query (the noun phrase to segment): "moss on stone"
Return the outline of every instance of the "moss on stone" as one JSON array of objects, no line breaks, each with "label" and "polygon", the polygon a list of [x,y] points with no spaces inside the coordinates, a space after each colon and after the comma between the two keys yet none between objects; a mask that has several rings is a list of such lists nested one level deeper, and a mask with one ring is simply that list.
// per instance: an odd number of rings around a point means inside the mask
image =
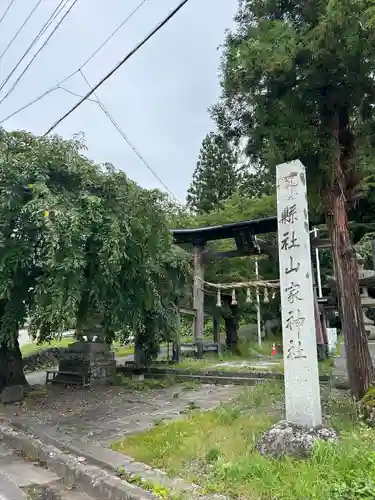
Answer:
[{"label": "moss on stone", "polygon": [[365,395],[361,401],[361,404],[366,406],[369,407],[374,408],[375,406],[375,387],[370,387]]}]

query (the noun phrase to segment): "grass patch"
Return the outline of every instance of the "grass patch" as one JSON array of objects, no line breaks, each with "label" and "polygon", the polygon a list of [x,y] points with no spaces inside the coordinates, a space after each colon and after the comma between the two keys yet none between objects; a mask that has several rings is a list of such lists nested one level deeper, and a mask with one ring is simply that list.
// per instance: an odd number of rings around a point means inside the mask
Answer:
[{"label": "grass patch", "polygon": [[[225,352],[218,355],[216,354],[206,354],[203,360],[189,357],[183,357],[179,364],[168,366],[168,368],[183,369],[195,371],[210,371],[241,372],[268,371],[282,373],[283,371],[283,359],[277,358],[274,365],[266,368],[265,367],[257,368],[256,361],[248,356],[239,355],[235,355],[231,353]],[[225,362],[238,363],[238,366],[234,365],[220,365]],[[246,363],[246,366],[241,366],[240,363]],[[155,366],[156,368],[160,368],[160,364]],[[265,360],[269,362],[273,360]]]},{"label": "grass patch", "polygon": [[304,461],[287,458],[280,461],[266,458],[256,452],[255,444],[259,435],[283,415],[283,385],[276,382],[268,382],[251,388],[247,388],[237,400],[212,411],[202,413],[194,411],[182,420],[157,425],[150,431],[126,438],[112,445],[113,449],[168,472],[172,476],[179,476],[201,485],[205,492],[225,494],[231,498],[245,500],[293,500],[297,499],[330,500],[375,499],[375,432],[357,422],[355,407],[349,398],[330,396],[328,388],[323,389],[323,402],[327,423],[340,431],[341,439],[339,445],[320,444],[309,459]]},{"label": "grass patch", "polygon": [[39,344],[35,343],[30,343],[26,344],[21,347],[21,352],[23,357],[30,356],[35,354],[41,351],[52,348],[65,348],[74,341],[71,337],[67,337],[57,340],[53,340],[49,342],[44,342]]},{"label": "grass patch", "polygon": [[264,356],[271,356],[272,346],[274,342],[276,345],[281,343],[281,338],[268,338],[262,340],[262,344],[260,344],[256,341],[246,341],[244,338],[240,344],[240,350],[247,354],[254,359],[257,355]]},{"label": "grass patch", "polygon": [[[204,359],[199,359],[187,357],[183,358],[178,364],[169,366],[169,368],[183,369],[195,371],[241,372],[246,373],[261,372],[280,373],[284,373],[284,365],[282,356],[260,358],[254,357],[254,352],[270,352],[272,348],[272,342],[265,343],[261,346],[256,343],[248,344],[244,354],[235,355],[229,352],[225,352],[218,354],[206,354]],[[331,357],[326,359],[318,364],[319,371],[319,375],[324,376],[331,376],[335,359]],[[268,366],[257,366],[257,361],[274,362]],[[225,362],[238,363],[240,366],[232,365],[220,365]],[[246,363],[246,366],[241,366],[240,363]],[[160,364],[155,366],[160,368]]]},{"label": "grass patch", "polygon": [[111,348],[117,357],[125,357],[129,355],[134,354],[134,346],[132,345],[122,345],[116,342],[112,344]]},{"label": "grass patch", "polygon": [[328,357],[330,358],[327,358],[323,361],[319,362],[318,366],[319,370],[319,375],[331,376],[332,374],[334,363],[334,358],[332,357]]},{"label": "grass patch", "polygon": [[[204,359],[197,359],[193,357],[182,357],[181,362],[173,366],[177,369],[181,369],[201,371],[220,371],[231,372],[235,371],[240,372],[268,371],[282,373],[283,371],[282,357],[272,358],[270,356],[274,339],[263,340],[262,346],[254,341],[247,341],[243,339],[239,342],[239,354],[234,354],[223,347],[219,354],[210,353],[206,353]],[[256,368],[256,362],[261,361],[275,361],[274,366],[265,368],[266,367]],[[228,363],[236,363],[240,366],[224,366],[219,364]],[[246,366],[241,366],[240,363],[246,363]]]},{"label": "grass patch", "polygon": [[[22,346],[21,349],[22,356],[25,357],[33,355],[41,351],[46,350],[52,348],[66,348],[69,344],[74,343],[75,339],[71,337],[63,337],[65,338],[53,340],[49,342],[44,342],[39,344],[35,343],[29,343]],[[121,357],[129,355],[134,353],[134,349],[133,346],[123,346],[117,343],[114,343],[111,348],[115,352],[116,356]]]}]

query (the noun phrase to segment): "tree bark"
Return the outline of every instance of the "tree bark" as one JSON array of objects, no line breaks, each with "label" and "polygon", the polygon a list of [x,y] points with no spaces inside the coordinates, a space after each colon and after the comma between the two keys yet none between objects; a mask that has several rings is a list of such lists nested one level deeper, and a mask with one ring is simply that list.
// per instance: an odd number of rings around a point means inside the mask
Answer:
[{"label": "tree bark", "polygon": [[238,345],[238,323],[236,315],[233,314],[224,318],[226,335],[226,343],[227,349],[235,354],[239,352]]},{"label": "tree bark", "polygon": [[6,386],[20,385],[27,386],[28,384],[24,374],[22,356],[18,341],[18,335],[15,336],[13,347],[10,347],[5,344],[0,344],[0,393]]},{"label": "tree bark", "polygon": [[345,189],[346,183],[345,173],[348,166],[348,144],[343,144],[343,137],[348,136],[347,124],[341,122],[338,116],[333,125],[333,136],[337,145],[337,156],[333,158],[331,183],[327,183],[325,191],[326,211],[327,224],[332,246],[340,315],[341,319],[346,351],[348,377],[352,394],[357,399],[361,399],[369,387],[373,379],[374,372],[364,325],[358,279],[358,269],[355,251],[351,240],[348,223],[346,193]]},{"label": "tree bark", "polygon": [[226,343],[227,349],[231,351],[235,354],[239,352],[238,345],[238,322],[237,318],[238,310],[238,305],[231,305],[231,297],[225,296],[223,299],[227,301],[230,312],[230,315],[225,316],[224,318],[226,337]]},{"label": "tree bark", "polygon": [[134,351],[134,366],[136,369],[140,369],[146,365],[146,358],[141,340],[141,335],[139,331],[138,331],[135,336]]}]

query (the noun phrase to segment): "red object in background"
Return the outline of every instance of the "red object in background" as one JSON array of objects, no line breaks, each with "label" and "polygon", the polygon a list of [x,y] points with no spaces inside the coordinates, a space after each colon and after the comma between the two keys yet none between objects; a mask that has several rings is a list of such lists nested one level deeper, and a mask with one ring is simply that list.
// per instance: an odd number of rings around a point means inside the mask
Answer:
[{"label": "red object in background", "polygon": [[272,347],[271,356],[273,356],[277,355],[277,352],[275,343],[273,343]]}]

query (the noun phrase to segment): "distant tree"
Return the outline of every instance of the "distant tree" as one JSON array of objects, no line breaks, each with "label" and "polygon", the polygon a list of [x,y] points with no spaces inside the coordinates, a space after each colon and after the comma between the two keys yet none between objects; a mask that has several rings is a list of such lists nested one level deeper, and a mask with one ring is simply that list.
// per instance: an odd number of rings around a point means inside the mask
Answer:
[{"label": "distant tree", "polygon": [[371,383],[374,375],[365,332],[359,292],[356,257],[349,231],[348,211],[356,205],[359,184],[362,176],[360,157],[363,151],[374,151],[374,124],[375,10],[373,0],[242,0],[236,17],[237,29],[227,36],[223,60],[222,99],[213,111],[218,123],[228,138],[244,137],[248,139],[246,150],[250,159],[273,172],[278,163],[299,159],[306,165],[310,191],[320,198],[333,248],[339,303],[346,348],[350,386],[355,397],[360,399]]},{"label": "distant tree", "polygon": [[196,214],[204,214],[220,207],[222,202],[231,196],[238,188],[240,184],[240,175],[237,168],[237,155],[235,150],[222,134],[211,132],[204,138],[198,159],[197,165],[193,175],[193,180],[189,188],[187,198],[187,204]]},{"label": "distant tree", "polygon": [[250,165],[247,169],[243,167],[242,172],[242,176],[240,188],[241,195],[246,196],[250,198],[257,198],[274,194],[276,189],[274,176],[269,173],[268,169],[259,166],[255,167]]}]

